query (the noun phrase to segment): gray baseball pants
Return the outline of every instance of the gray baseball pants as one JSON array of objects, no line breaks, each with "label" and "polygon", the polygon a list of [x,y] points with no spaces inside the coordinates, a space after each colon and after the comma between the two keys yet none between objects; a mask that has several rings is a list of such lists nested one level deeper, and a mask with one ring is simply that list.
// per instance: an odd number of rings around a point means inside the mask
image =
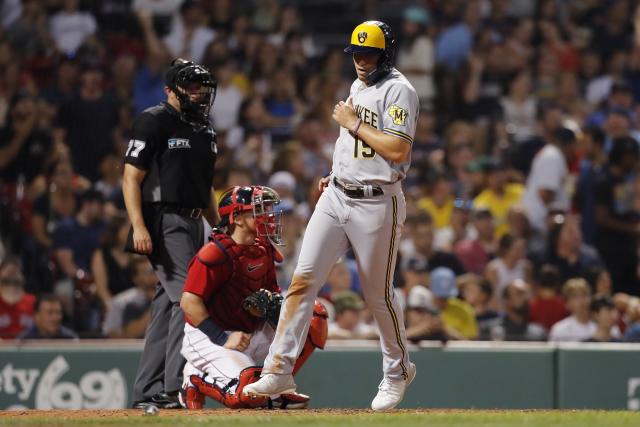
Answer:
[{"label": "gray baseball pants", "polygon": [[405,200],[399,183],[384,188],[384,196],[356,199],[349,198],[331,183],[324,191],[307,226],[297,266],[281,310],[276,333],[263,369],[263,373],[290,374],[307,336],[316,296],[336,261],[350,246],[355,255],[364,298],[380,330],[380,341],[383,357],[383,372],[386,377],[407,379],[408,375],[409,358],[402,311],[393,291],[393,276],[401,230],[406,216]]},{"label": "gray baseball pants", "polygon": [[[179,305],[189,263],[203,244],[203,219],[194,219],[174,214],[163,213],[157,226],[160,236],[153,241],[154,249],[149,259],[160,281],[151,305],[151,319],[146,331],[144,349],[140,360],[133,391],[133,402],[149,400],[155,393],[178,391],[182,384],[182,372],[185,361],[180,352],[184,333],[184,315]],[[149,228],[150,233],[155,233]]]}]

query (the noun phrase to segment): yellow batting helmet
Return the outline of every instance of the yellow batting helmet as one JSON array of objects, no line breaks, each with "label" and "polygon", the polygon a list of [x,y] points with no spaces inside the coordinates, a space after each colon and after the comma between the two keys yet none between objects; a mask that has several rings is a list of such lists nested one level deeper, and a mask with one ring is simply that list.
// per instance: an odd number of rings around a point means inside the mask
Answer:
[{"label": "yellow batting helmet", "polygon": [[356,26],[351,35],[351,41],[349,46],[344,50],[348,53],[354,53],[379,52],[385,50],[386,46],[385,36],[379,21],[367,21]]},{"label": "yellow batting helmet", "polygon": [[344,50],[347,54],[366,53],[379,53],[380,57],[378,64],[378,68],[369,76],[367,80],[374,83],[389,72],[392,67],[393,56],[395,45],[395,40],[392,34],[391,29],[386,23],[379,21],[367,21],[356,26],[351,35],[351,39],[350,43]]}]

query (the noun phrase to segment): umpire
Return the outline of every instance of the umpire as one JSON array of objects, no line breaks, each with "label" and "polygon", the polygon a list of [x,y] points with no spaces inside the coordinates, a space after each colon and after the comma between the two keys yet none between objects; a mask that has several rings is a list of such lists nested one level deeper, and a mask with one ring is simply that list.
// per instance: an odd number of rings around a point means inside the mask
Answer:
[{"label": "umpire", "polygon": [[181,387],[184,361],[180,353],[184,331],[184,319],[179,304],[189,262],[203,244],[203,215],[211,225],[218,224],[219,218],[212,184],[217,151],[215,135],[209,121],[209,112],[216,93],[216,82],[204,67],[181,59],[175,59],[165,75],[167,100],[142,112],[135,120],[125,159],[123,189],[126,208],[133,227],[126,246],[129,251],[147,254],[160,282],[152,302],[151,319],[146,333],[144,350],[139,365],[133,393],[134,408],[145,408],[151,404],[161,408],[179,408],[178,394]]}]

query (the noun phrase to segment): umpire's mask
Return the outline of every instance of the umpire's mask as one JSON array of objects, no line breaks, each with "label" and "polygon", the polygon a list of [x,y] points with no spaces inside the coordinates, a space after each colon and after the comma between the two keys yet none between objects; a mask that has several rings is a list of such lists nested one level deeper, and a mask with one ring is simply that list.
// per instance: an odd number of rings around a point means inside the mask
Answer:
[{"label": "umpire's mask", "polygon": [[196,130],[200,130],[209,126],[209,112],[216,95],[217,83],[208,70],[204,67],[179,58],[172,61],[171,66],[166,75],[166,84],[175,94],[180,104],[180,116],[182,120],[190,125]]}]

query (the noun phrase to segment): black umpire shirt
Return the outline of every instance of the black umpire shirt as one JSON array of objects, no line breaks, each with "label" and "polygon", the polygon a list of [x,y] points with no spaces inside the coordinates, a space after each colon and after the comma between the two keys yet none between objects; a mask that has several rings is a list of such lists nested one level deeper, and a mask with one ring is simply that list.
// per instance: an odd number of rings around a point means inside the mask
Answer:
[{"label": "black umpire shirt", "polygon": [[184,208],[208,208],[211,202],[211,187],[213,179],[217,150],[214,131],[209,127],[203,130],[197,131],[181,120],[178,112],[168,103],[163,102],[142,112],[135,120],[130,142],[125,157],[125,162],[148,172],[142,184],[142,202],[174,204]]}]

